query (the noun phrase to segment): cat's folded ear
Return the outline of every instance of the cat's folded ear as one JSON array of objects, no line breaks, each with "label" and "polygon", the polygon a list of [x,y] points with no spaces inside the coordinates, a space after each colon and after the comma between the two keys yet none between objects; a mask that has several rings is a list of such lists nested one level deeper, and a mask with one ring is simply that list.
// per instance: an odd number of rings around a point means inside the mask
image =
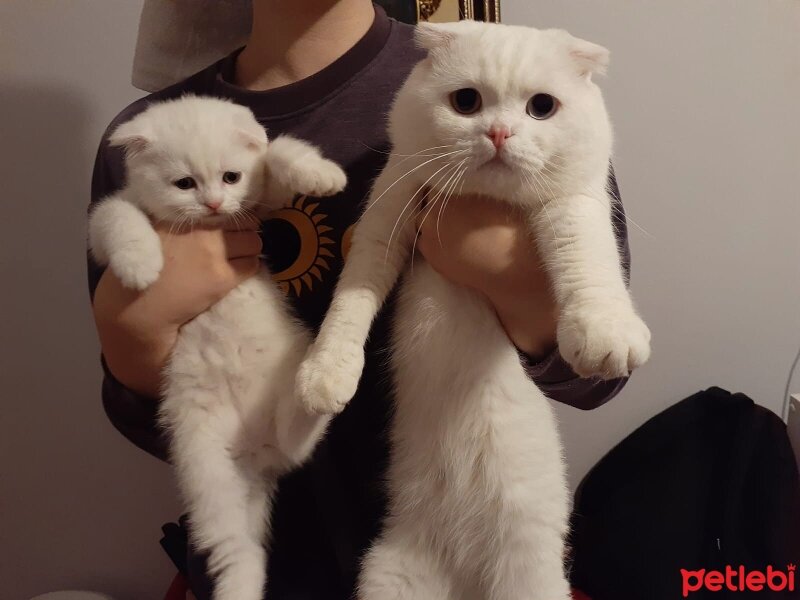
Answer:
[{"label": "cat's folded ear", "polygon": [[234,116],[234,123],[239,141],[244,144],[247,148],[259,152],[265,150],[268,140],[266,131],[262,125],[258,122],[250,109],[237,105],[237,110]]},{"label": "cat's folded ear", "polygon": [[109,145],[124,148],[127,157],[144,152],[153,142],[152,134],[143,119],[135,118],[117,127],[109,136]]},{"label": "cat's folded ear", "polygon": [[610,54],[609,50],[602,46],[573,36],[565,31],[559,29],[558,33],[565,41],[566,48],[571,60],[578,70],[580,76],[590,79],[593,74],[604,75],[607,71],[610,58]]},{"label": "cat's folded ear", "polygon": [[473,21],[464,20],[459,22],[437,23],[430,23],[424,22],[417,25],[415,29],[415,41],[418,47],[430,51],[449,46],[458,36],[463,35],[480,27],[481,26]]}]

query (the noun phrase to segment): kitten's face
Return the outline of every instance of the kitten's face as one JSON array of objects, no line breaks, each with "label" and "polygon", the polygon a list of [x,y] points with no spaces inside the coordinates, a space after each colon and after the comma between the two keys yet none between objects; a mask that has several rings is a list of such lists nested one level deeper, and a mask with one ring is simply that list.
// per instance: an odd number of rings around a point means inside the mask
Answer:
[{"label": "kitten's face", "polygon": [[591,72],[603,70],[608,54],[603,48],[574,38],[563,32],[465,22],[443,26],[420,27],[417,40],[429,49],[429,57],[418,66],[398,97],[392,121],[393,142],[407,154],[434,147],[425,154],[452,153],[435,160],[426,169],[428,175],[442,168],[430,181],[434,188],[464,183],[464,190],[509,198],[530,196],[530,190],[541,197],[556,195],[585,176],[598,160],[607,161],[611,141],[610,128],[599,89],[591,82]]},{"label": "kitten's face", "polygon": [[[260,125],[242,107],[212,99],[186,98],[153,107],[132,121],[126,136],[128,179],[141,207],[157,220],[187,224],[200,223],[213,225],[242,216],[255,207],[263,184],[263,151],[266,146],[266,137]],[[126,135],[125,124],[119,129]],[[138,132],[131,142],[133,130]]]},{"label": "kitten's face", "polygon": [[156,152],[147,160],[141,160],[132,172],[132,177],[137,177],[147,184],[147,195],[142,196],[144,207],[154,218],[172,222],[182,221],[211,224],[224,220],[235,214],[243,214],[254,202],[253,178],[261,166],[257,154],[237,143],[232,135],[230,140],[205,140],[205,144],[182,147],[162,143],[156,144]]}]

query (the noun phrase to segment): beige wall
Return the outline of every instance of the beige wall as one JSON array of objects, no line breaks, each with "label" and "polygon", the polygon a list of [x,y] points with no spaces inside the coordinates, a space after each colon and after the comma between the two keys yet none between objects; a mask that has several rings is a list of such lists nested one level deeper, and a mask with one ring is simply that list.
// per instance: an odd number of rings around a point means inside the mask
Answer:
[{"label": "beige wall", "polygon": [[545,27],[561,27],[611,48],[612,60],[608,78],[602,82],[617,131],[616,165],[625,204],[633,220],[650,233],[648,237],[632,226],[633,291],[653,331],[654,353],[651,363],[636,374],[622,394],[608,406],[590,413],[561,409],[573,484],[608,449],[642,422],[675,401],[712,384],[743,393],[779,413],[788,370],[800,342],[800,114],[797,109],[800,92],[800,1],[784,0],[503,0],[504,22]]},{"label": "beige wall", "polygon": [[140,1],[126,0],[5,0],[0,3],[0,188],[3,210],[0,214],[0,335],[4,343],[0,352],[1,410],[0,415],[0,599],[21,600],[54,589],[87,588],[101,590],[123,600],[158,599],[167,588],[173,569],[159,546],[160,525],[177,515],[168,469],[126,442],[105,419],[99,397],[98,349],[89,312],[84,259],[85,215],[91,169],[98,140],[114,114],[139,95],[128,83]]},{"label": "beige wall", "polygon": [[[613,67],[604,84],[618,132],[617,166],[628,212],[651,236],[632,230],[634,292],[655,333],[655,358],[611,405],[592,413],[561,410],[574,482],[611,446],[647,418],[681,397],[713,384],[745,392],[776,411],[800,327],[800,238],[800,197],[796,183],[800,152],[800,121],[794,108],[800,95],[800,55],[794,38],[800,34],[800,3],[792,0],[607,0],[503,0],[505,22],[562,26],[613,49]],[[48,590],[71,587],[93,588],[130,600],[159,597],[173,571],[158,546],[160,524],[178,514],[167,469],[127,443],[107,424],[99,403],[98,349],[88,311],[84,266],[84,214],[93,155],[103,128],[116,112],[138,94],[127,84],[140,0],[6,0],[0,4],[0,185],[4,212],[0,218],[0,293],[2,409],[0,420],[0,598],[20,600]]]}]

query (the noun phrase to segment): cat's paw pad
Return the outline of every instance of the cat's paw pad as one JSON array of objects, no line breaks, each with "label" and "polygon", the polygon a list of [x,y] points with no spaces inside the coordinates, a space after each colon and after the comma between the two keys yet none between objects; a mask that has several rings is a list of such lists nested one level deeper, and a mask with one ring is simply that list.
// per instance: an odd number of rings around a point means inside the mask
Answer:
[{"label": "cat's paw pad", "polygon": [[128,256],[124,253],[119,253],[111,256],[110,266],[115,275],[119,278],[123,286],[130,289],[142,291],[157,281],[163,267],[163,257],[160,251],[149,253],[140,253],[135,256]]},{"label": "cat's paw pad", "polygon": [[347,351],[316,350],[312,348],[298,370],[296,381],[296,395],[310,414],[336,414],[342,411],[351,398],[355,395],[364,365],[364,354],[362,349]]},{"label": "cat's paw pad", "polygon": [[332,196],[345,189],[347,182],[347,176],[340,166],[334,162],[320,157],[310,158],[295,183],[296,191],[303,194],[316,197]]},{"label": "cat's paw pad", "polygon": [[647,326],[631,307],[608,307],[587,305],[576,309],[568,307],[564,310],[558,326],[558,343],[561,354],[577,374],[583,377],[598,376],[604,379],[612,379],[626,376],[647,361],[650,355],[650,343],[651,335]]}]

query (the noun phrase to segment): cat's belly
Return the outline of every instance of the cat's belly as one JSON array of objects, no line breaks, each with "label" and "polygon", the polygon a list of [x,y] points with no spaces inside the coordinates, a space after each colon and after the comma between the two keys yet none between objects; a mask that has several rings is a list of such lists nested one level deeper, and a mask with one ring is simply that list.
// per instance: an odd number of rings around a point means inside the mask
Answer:
[{"label": "cat's belly", "polygon": [[554,417],[549,402],[525,373],[517,352],[485,300],[469,290],[452,285],[423,262],[407,273],[401,288],[393,334],[396,395],[396,411],[392,431],[392,459],[390,469],[392,521],[400,526],[424,527],[434,539],[428,540],[452,555],[457,562],[472,561],[467,555],[473,549],[480,555],[508,515],[526,510],[533,503],[551,503],[553,522],[566,522],[567,500],[563,461]]},{"label": "cat's belly", "polygon": [[259,274],[241,284],[211,308],[182,327],[165,374],[165,396],[162,406],[162,418],[169,422],[181,418],[182,411],[199,409],[207,413],[209,426],[216,427],[222,437],[236,441],[234,451],[246,452],[248,448],[262,446],[274,436],[274,410],[280,399],[293,397],[294,376],[310,341],[310,335],[291,314],[285,300],[265,269]]}]

